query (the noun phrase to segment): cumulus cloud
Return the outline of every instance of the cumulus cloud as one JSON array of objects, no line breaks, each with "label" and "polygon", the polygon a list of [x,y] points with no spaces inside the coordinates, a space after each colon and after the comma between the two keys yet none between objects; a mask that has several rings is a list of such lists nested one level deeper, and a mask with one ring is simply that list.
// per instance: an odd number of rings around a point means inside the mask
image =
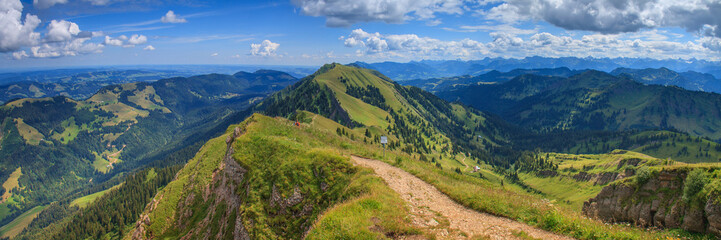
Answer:
[{"label": "cumulus cloud", "polygon": [[135,34],[130,37],[129,37],[125,35],[121,35],[115,38],[109,36],[105,36],[105,39],[104,44],[107,45],[116,46],[120,46],[128,48],[147,43],[147,36]]},{"label": "cumulus cloud", "polygon": [[461,14],[465,11],[464,0],[292,0],[293,4],[299,7],[302,13],[307,15],[316,17],[321,16],[326,17],[326,25],[330,27],[347,27],[359,22],[366,22],[379,21],[389,23],[402,23],[407,20],[428,20],[429,25],[440,24],[440,21],[435,21],[435,13],[456,14]]},{"label": "cumulus cloud", "polygon": [[122,46],[123,44],[123,40],[117,38],[113,38],[109,36],[105,36],[105,40],[104,43],[105,45],[118,46]]},{"label": "cumulus cloud", "polygon": [[0,2],[0,52],[11,52],[16,51],[25,46],[31,46],[37,44],[41,34],[34,32],[41,22],[37,16],[29,14],[26,14],[24,20],[22,18],[23,4],[18,0],[4,0]]},{"label": "cumulus cloud", "polygon": [[[721,42],[718,38],[706,37],[694,42],[677,42],[664,40],[644,39],[633,38],[630,34],[592,34],[575,37],[565,36],[559,36],[545,32],[538,33],[524,37],[503,32],[493,32],[489,34],[493,40],[486,42],[480,42],[469,39],[464,39],[456,41],[447,41],[410,34],[392,35],[365,32],[361,29],[355,29],[349,35],[340,38],[346,47],[357,48],[360,55],[383,58],[393,57],[412,60],[420,58],[431,59],[499,57],[514,57],[519,58],[531,56],[560,57],[572,56],[577,57],[647,57],[659,59],[696,57],[700,59],[715,60],[721,60]],[[651,36],[664,33],[654,31]]]},{"label": "cumulus cloud", "polygon": [[162,17],[161,18],[161,22],[166,23],[183,23],[187,22],[187,20],[177,15],[171,10],[170,10]]},{"label": "cumulus cloud", "polygon": [[261,42],[263,43],[257,44],[251,44],[251,55],[256,56],[274,56],[276,55],[276,51],[280,45],[281,44],[271,42],[270,40],[265,40]]},{"label": "cumulus cloud", "polygon": [[75,23],[63,20],[58,21],[52,20],[47,28],[48,31],[45,37],[48,41],[55,42],[68,41],[79,35],[80,31],[79,26]]},{"label": "cumulus cloud", "polygon": [[156,48],[151,45],[147,45],[143,50],[150,51],[154,51],[155,49]]},{"label": "cumulus cloud", "polygon": [[143,35],[139,35],[135,34],[128,39],[127,43],[130,45],[136,45],[143,44],[147,42],[147,37]]},{"label": "cumulus cloud", "polygon": [[[51,20],[47,26],[44,35],[35,31],[41,22],[38,17],[27,13],[23,22],[22,18],[23,4],[18,0],[2,0],[0,3],[0,52],[10,53],[14,59],[21,59],[30,57],[36,58],[59,57],[101,52],[105,45],[100,43],[93,43],[88,41],[94,37],[104,36],[102,32],[83,32],[76,23],[64,20]],[[34,4],[46,6],[51,6],[55,4],[65,3],[67,1],[55,1],[35,0]],[[20,49],[29,47],[28,51]]]},{"label": "cumulus cloud", "polygon": [[67,3],[67,0],[33,0],[33,4],[36,8],[43,9],[48,8],[54,5],[59,4],[63,4]]},{"label": "cumulus cloud", "polygon": [[28,57],[27,52],[23,50],[24,51],[20,51],[14,52],[12,54],[13,58],[17,60]]},{"label": "cumulus cloud", "polygon": [[661,27],[681,27],[690,32],[698,32],[707,36],[721,37],[721,13],[721,1],[707,0],[640,0],[618,1],[596,0],[507,0],[506,2],[482,12],[487,18],[510,23],[526,20],[542,20],[559,27],[569,30],[585,30],[608,34],[630,32]]},{"label": "cumulus cloud", "polygon": [[466,39],[459,41],[446,41],[425,37],[420,37],[414,34],[392,35],[383,35],[379,33],[370,33],[366,32],[361,29],[355,29],[346,37],[341,37],[346,47],[358,47],[365,50],[358,54],[376,54],[397,56],[399,55],[416,56],[429,58],[436,57],[469,57],[474,52],[478,53],[484,51],[484,45],[474,40]]},{"label": "cumulus cloud", "polygon": [[100,53],[104,47],[104,44],[90,43],[85,43],[91,38],[77,38],[67,42],[51,43],[46,43],[36,46],[30,48],[30,57],[39,58],[59,57],[64,56],[75,56],[83,54],[96,53]]}]

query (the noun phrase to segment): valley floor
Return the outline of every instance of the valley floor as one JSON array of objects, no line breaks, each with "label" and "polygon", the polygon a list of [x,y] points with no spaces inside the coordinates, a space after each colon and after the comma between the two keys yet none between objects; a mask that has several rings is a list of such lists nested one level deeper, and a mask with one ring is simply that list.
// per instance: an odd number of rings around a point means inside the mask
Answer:
[{"label": "valley floor", "polygon": [[558,235],[523,224],[509,219],[475,211],[465,207],[457,203],[431,185],[405,171],[380,161],[353,156],[352,159],[355,164],[371,168],[395,191],[406,201],[409,207],[413,224],[422,229],[426,229],[440,239],[464,239],[468,237],[486,239],[526,239],[530,238],[545,239],[573,239],[568,237]]}]

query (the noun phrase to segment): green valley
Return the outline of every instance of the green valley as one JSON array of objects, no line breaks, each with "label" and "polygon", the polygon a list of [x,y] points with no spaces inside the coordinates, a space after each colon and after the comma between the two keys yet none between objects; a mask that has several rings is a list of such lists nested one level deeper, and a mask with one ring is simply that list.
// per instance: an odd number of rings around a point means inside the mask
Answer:
[{"label": "green valley", "polygon": [[[241,72],[235,75],[214,74],[184,78],[165,79],[150,83],[142,82],[107,86],[86,100],[76,100],[64,97],[14,100],[0,107],[0,116],[3,120],[2,138],[0,144],[0,180],[15,183],[6,186],[5,195],[12,193],[0,206],[0,223],[7,223],[20,214],[34,207],[59,200],[73,193],[104,182],[124,172],[133,171],[164,157],[168,154],[206,140],[220,132],[238,117],[245,115],[242,111],[272,92],[294,83],[297,79],[285,73],[273,71],[259,71],[255,73]],[[13,172],[22,168],[22,176]]]}]

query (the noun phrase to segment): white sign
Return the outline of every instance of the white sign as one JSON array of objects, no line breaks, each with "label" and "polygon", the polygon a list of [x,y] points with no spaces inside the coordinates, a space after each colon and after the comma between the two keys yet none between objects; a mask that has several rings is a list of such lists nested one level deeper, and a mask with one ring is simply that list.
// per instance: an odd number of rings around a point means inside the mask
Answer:
[{"label": "white sign", "polygon": [[381,136],[380,142],[382,143],[380,144],[387,144],[388,142],[388,140],[386,136]]}]

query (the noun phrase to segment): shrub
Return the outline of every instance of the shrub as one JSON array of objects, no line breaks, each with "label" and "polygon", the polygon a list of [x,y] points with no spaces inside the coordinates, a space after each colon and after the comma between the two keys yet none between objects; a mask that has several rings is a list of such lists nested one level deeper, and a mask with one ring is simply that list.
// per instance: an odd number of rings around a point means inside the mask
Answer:
[{"label": "shrub", "polygon": [[694,196],[702,190],[708,181],[705,170],[700,168],[696,168],[689,173],[684,183],[683,194],[683,199],[688,202],[694,199]]},{"label": "shrub", "polygon": [[644,184],[652,177],[652,173],[651,171],[648,167],[644,166],[638,169],[636,173],[636,179],[638,187],[642,187],[640,186]]}]

